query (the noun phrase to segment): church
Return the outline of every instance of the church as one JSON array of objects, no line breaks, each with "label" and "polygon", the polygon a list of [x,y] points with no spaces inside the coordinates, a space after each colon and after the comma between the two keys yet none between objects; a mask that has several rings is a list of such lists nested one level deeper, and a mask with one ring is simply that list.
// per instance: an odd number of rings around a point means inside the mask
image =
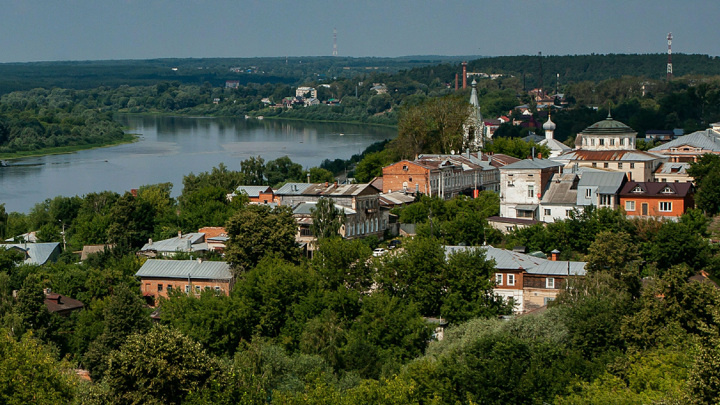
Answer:
[{"label": "church", "polygon": [[463,144],[464,149],[468,149],[472,152],[478,152],[484,147],[485,135],[485,124],[480,109],[477,93],[477,82],[473,79],[471,93],[468,119],[463,126],[464,135]]}]

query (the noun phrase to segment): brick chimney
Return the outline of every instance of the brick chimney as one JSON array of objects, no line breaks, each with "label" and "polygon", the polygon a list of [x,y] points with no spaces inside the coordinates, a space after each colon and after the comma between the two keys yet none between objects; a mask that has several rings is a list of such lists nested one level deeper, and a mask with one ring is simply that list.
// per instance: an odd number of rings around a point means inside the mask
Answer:
[{"label": "brick chimney", "polygon": [[558,261],[559,257],[559,253],[561,252],[556,249],[555,248],[552,252],[551,250],[551,261]]},{"label": "brick chimney", "polygon": [[465,89],[467,88],[467,62],[462,62],[462,88]]}]

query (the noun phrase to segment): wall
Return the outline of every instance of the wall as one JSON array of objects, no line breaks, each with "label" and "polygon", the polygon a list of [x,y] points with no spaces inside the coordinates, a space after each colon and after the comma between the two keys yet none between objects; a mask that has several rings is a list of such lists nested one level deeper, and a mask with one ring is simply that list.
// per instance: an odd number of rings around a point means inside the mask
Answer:
[{"label": "wall", "polygon": [[[632,196],[630,197],[620,197],[621,207],[626,210],[627,216],[652,217],[671,217],[675,218],[679,217],[689,209],[694,206],[693,197],[689,196],[684,199],[675,197],[675,198],[666,196],[662,197]],[[663,212],[659,210],[659,202],[672,202],[672,210],[668,212]],[[635,209],[631,211],[627,209],[627,201],[635,201]],[[642,203],[648,203],[648,212],[646,216],[642,215]]]},{"label": "wall", "polygon": [[388,193],[394,191],[403,191],[406,185],[408,192],[415,192],[416,188],[421,192],[425,194],[429,194],[429,169],[425,168],[406,160],[405,160],[383,168],[383,193]]},{"label": "wall", "polygon": [[[184,292],[185,290],[185,286],[189,284],[187,279],[174,279],[152,278],[141,278],[141,292],[145,295],[149,294],[156,298],[161,297],[167,298],[168,296],[167,286],[172,285],[174,289],[179,289]],[[195,287],[198,286],[203,290],[207,287],[214,290],[216,286],[219,286],[223,294],[228,295],[233,286],[230,280],[191,280],[193,292],[195,292]],[[162,283],[162,291],[158,291],[158,285]]]}]

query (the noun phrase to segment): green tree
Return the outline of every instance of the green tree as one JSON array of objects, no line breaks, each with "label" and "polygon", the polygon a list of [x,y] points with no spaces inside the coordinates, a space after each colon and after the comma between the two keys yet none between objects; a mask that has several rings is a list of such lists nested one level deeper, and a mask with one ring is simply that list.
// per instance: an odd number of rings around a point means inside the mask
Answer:
[{"label": "green tree", "polygon": [[305,173],[310,175],[309,180],[310,183],[316,183],[333,182],[335,179],[333,173],[326,169],[321,168],[317,167],[312,167]]},{"label": "green tree", "polygon": [[387,149],[382,151],[368,154],[356,165],[355,172],[355,178],[360,183],[366,183],[372,180],[373,178],[382,176],[382,168],[395,162],[389,149]]},{"label": "green tree", "polygon": [[227,223],[226,230],[230,239],[227,244],[226,257],[236,273],[246,272],[253,268],[264,256],[276,254],[288,260],[297,261],[300,253],[295,240],[295,236],[297,232],[297,226],[289,207],[279,206],[272,209],[264,205],[247,205],[236,213]]},{"label": "green tree", "polygon": [[311,208],[310,210],[313,221],[311,227],[312,232],[318,240],[337,236],[340,230],[345,223],[345,213],[343,209],[336,207],[332,198],[320,198],[315,207]]},{"label": "green tree", "polygon": [[251,157],[241,162],[241,172],[244,176],[245,181],[249,185],[262,185],[266,184],[265,175],[266,168],[264,163],[264,159],[259,156],[257,157]]},{"label": "green tree", "polygon": [[7,330],[1,329],[0,334],[0,403],[11,405],[30,404],[28,403],[40,404],[71,403],[75,393],[74,386],[77,382],[73,374],[69,369],[68,364],[57,362],[51,350],[30,334],[25,335],[19,342],[13,338]]},{"label": "green tree", "polygon": [[147,332],[129,336],[126,342],[117,350],[110,353],[107,372],[103,381],[107,384],[115,401],[121,404],[145,403],[149,402],[154,403],[179,404],[187,394],[198,390],[205,386],[216,364],[200,345],[173,329],[165,326],[157,325]]},{"label": "green tree", "polygon": [[128,192],[117,200],[110,210],[110,223],[107,230],[110,242],[114,243],[121,249],[139,248],[151,237],[155,227],[155,213],[151,204],[145,201],[140,200]]},{"label": "green tree", "polygon": [[372,251],[368,245],[359,240],[345,240],[339,236],[335,236],[319,240],[317,248],[314,253],[312,263],[323,281],[323,288],[330,290],[334,290],[341,286],[361,292],[366,291],[372,284],[372,272],[369,260],[372,256]]},{"label": "green tree", "polygon": [[588,262],[587,268],[592,271],[606,271],[627,286],[628,290],[635,296],[639,293],[640,283],[640,265],[639,261],[640,257],[636,244],[632,240],[631,236],[624,232],[619,232],[603,231],[598,234],[595,240],[588,249],[588,255],[585,257]]},{"label": "green tree", "polygon": [[705,154],[698,159],[697,162],[693,162],[688,170],[688,174],[693,178],[698,188],[695,198],[697,206],[709,215],[715,215],[720,213],[720,156],[713,154]]},{"label": "green tree", "polygon": [[303,174],[302,165],[293,162],[287,155],[267,162],[265,173],[269,185],[276,187],[280,184],[287,181],[297,181],[301,182],[304,181]]}]

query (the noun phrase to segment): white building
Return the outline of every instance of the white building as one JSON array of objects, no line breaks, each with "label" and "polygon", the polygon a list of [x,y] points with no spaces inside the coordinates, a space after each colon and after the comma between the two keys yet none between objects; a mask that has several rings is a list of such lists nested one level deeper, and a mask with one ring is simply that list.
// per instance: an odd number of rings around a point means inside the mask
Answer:
[{"label": "white building", "polygon": [[540,217],[538,209],[548,184],[554,174],[561,172],[563,164],[546,159],[526,159],[500,168],[500,217],[536,219]]}]

